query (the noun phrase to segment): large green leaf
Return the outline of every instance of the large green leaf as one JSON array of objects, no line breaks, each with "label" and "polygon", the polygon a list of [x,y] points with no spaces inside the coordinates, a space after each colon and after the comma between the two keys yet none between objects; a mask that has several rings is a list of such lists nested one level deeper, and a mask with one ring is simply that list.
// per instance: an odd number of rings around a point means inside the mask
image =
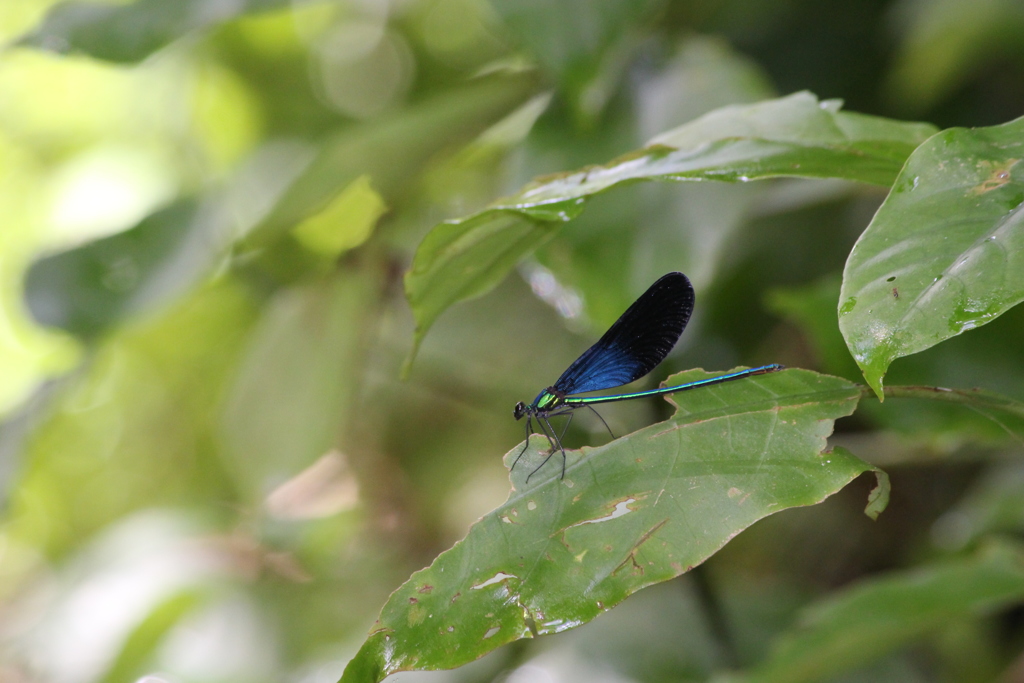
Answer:
[{"label": "large green leaf", "polygon": [[936,129],[928,124],[912,124],[840,111],[838,100],[820,102],[810,93],[803,92],[751,105],[723,107],[653,139],[648,146],[608,163],[537,180],[515,195],[498,201],[483,211],[469,217],[437,225],[422,241],[406,279],[406,291],[417,322],[416,345],[443,311],[456,302],[485,293],[501,281],[516,262],[550,237],[561,223],[580,215],[588,198],[617,185],[645,180],[713,180],[737,182],[781,176],[837,178],[887,185],[895,179],[908,155]]},{"label": "large green leaf", "polygon": [[62,52],[84,53],[96,58],[116,62],[128,63],[140,61],[167,44],[190,32],[249,13],[266,11],[291,6],[295,0],[241,0],[224,3],[212,3],[207,0],[138,0],[131,3],[110,4],[67,2],[55,5],[36,29],[21,39],[18,44]]},{"label": "large green leaf", "polygon": [[881,395],[883,378],[892,360],[918,352],[990,321],[1024,299],[1024,164],[1024,117],[1009,123],[987,128],[946,130],[930,139],[913,153],[890,194],[855,245],[846,264],[840,300],[840,328],[853,355],[869,384]]},{"label": "large green leaf", "polygon": [[843,672],[858,668],[957,620],[1017,604],[1024,598],[1024,550],[1014,545],[993,544],[971,557],[952,560],[862,583],[807,610],[799,628],[782,639],[769,659],[740,680],[750,683],[799,683],[828,680]]},{"label": "large green leaf", "polygon": [[[588,622],[643,587],[676,577],[702,562],[755,521],[785,508],[816,504],[871,467],[848,453],[825,451],[835,418],[849,415],[857,405],[860,389],[847,381],[803,370],[790,370],[675,395],[672,399],[680,407],[674,417],[601,447],[569,452],[564,480],[557,454],[527,482],[527,475],[544,459],[547,441],[536,435],[511,477],[513,488],[506,503],[477,522],[466,537],[393,593],[363,646],[344,672],[343,682],[378,681],[395,671],[453,668],[475,659],[505,643],[534,636],[560,632]],[[673,384],[710,376],[696,369],[673,377]],[[505,456],[506,467],[517,457],[519,446]]]}]

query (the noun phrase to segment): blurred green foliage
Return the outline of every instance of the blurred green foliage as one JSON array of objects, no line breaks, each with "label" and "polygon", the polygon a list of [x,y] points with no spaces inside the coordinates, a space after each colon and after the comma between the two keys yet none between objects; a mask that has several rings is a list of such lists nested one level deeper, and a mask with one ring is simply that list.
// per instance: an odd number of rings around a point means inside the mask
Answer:
[{"label": "blurred green foliage", "polygon": [[[24,681],[335,681],[356,653],[390,593],[506,500],[510,479],[499,458],[523,438],[510,407],[548,385],[656,276],[682,269],[698,287],[697,311],[681,344],[649,382],[686,368],[779,362],[864,381],[847,341],[872,344],[871,323],[906,319],[896,307],[918,301],[896,282],[841,332],[836,308],[881,278],[850,253],[884,254],[895,229],[925,230],[897,267],[927,288],[923,254],[957,263],[975,242],[999,234],[1006,259],[985,262],[963,283],[986,283],[954,330],[937,307],[918,307],[912,334],[938,320],[947,326],[926,345],[897,338],[910,357],[871,345],[873,384],[979,387],[1009,396],[989,404],[864,397],[855,415],[838,421],[831,445],[890,472],[893,501],[875,523],[861,514],[872,482],[860,479],[819,505],[787,510],[758,521],[694,570],[640,592],[600,618],[554,637],[515,642],[448,674],[398,674],[464,681],[712,680],[981,681],[1021,675],[1021,416],[1024,320],[1017,283],[1021,221],[1019,121],[1024,109],[1024,12],[1014,0],[840,0],[836,2],[617,0],[584,3],[499,0],[83,2],[9,0],[0,8],[0,416],[0,679]],[[741,145],[743,132],[706,132],[723,109],[805,91],[829,103],[814,116],[908,132],[899,145],[858,147],[858,138],[817,137],[828,163],[810,146],[786,161],[822,165],[760,182],[620,182],[754,178],[727,165],[667,170],[656,162],[706,143]],[[922,207],[908,191],[944,160],[942,144],[986,167]],[[601,412],[617,436],[670,416],[669,403],[622,403]],[[445,273],[425,324],[414,263],[458,264]],[[772,124],[796,130],[755,139],[805,145],[813,127],[787,113]],[[605,443],[604,427],[581,414],[565,438],[572,445]],[[949,247],[927,212],[968,228]],[[886,158],[883,171],[867,178],[842,158]],[[432,326],[402,382],[417,322]],[[601,188],[580,187],[592,164],[615,176]],[[529,182],[550,194],[545,206],[521,203]],[[984,131],[947,130],[913,151],[932,130],[987,125]]]}]

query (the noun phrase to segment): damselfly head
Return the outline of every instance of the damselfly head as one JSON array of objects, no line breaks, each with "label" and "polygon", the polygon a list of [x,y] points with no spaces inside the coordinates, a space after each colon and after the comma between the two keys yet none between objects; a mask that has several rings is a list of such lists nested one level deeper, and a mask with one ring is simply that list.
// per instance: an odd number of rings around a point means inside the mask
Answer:
[{"label": "damselfly head", "polygon": [[514,409],[514,418],[519,421],[527,412],[527,405],[520,401],[516,405]]}]

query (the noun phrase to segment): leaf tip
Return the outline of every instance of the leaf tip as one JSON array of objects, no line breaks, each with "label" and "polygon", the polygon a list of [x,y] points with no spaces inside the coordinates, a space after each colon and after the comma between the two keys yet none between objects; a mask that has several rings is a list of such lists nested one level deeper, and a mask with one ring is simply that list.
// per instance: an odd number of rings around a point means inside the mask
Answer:
[{"label": "leaf tip", "polygon": [[869,357],[864,357],[853,354],[856,363],[865,381],[880,402],[884,401],[884,377],[889,363],[891,359],[876,359]]},{"label": "leaf tip", "polygon": [[373,650],[377,644],[373,635],[371,635],[354,657],[347,664],[338,683],[376,683],[383,680],[390,672],[386,670],[381,661]]}]

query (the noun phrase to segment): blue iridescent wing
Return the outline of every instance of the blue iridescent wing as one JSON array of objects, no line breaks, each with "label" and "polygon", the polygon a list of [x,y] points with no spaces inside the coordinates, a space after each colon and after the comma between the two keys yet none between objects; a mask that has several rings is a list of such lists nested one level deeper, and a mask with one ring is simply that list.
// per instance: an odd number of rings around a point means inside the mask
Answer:
[{"label": "blue iridescent wing", "polygon": [[673,348],[686,325],[692,312],[694,303],[694,291],[687,277],[675,271],[662,277],[631,305],[598,341],[569,366],[553,386],[554,390],[564,395],[584,393],[616,387],[629,383],[646,375],[658,365]]}]

